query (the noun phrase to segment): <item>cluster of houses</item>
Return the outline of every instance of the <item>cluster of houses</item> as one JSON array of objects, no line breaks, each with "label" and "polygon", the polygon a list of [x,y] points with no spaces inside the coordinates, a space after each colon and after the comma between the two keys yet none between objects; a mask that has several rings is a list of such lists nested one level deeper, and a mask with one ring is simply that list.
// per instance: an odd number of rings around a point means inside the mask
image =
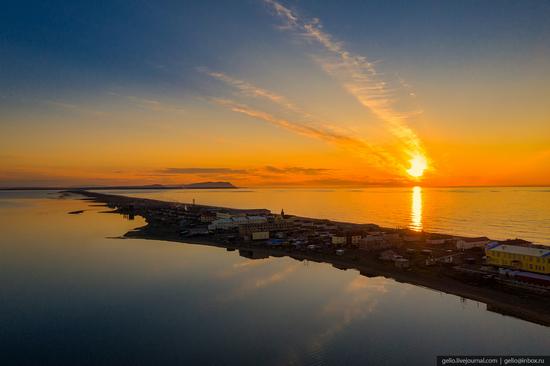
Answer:
[{"label": "cluster of houses", "polygon": [[[550,283],[550,249],[518,240],[504,242],[495,242],[486,237],[469,238],[419,232],[405,229],[384,229],[372,224],[359,224],[341,223],[328,220],[307,218],[285,215],[284,211],[276,215],[265,209],[242,210],[180,204],[158,207],[149,202],[146,207],[131,207],[130,211],[148,211],[147,218],[150,223],[178,225],[188,235],[223,233],[230,233],[244,241],[260,241],[268,245],[294,245],[310,249],[323,248],[335,248],[337,255],[345,252],[344,248],[353,248],[368,252],[376,252],[380,260],[393,262],[396,267],[404,269],[411,267],[410,259],[415,251],[426,256],[425,264],[452,263],[457,255],[476,249],[485,256],[483,263],[500,269],[510,276],[527,277],[534,281]],[[433,255],[432,250],[427,248],[432,248],[438,251],[439,255]]]}]

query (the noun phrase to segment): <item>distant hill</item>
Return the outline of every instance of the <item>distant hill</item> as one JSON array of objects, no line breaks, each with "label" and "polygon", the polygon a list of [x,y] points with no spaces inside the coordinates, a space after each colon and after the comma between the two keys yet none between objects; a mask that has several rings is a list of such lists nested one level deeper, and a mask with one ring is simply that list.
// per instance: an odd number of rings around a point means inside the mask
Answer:
[{"label": "distant hill", "polygon": [[198,183],[175,185],[164,185],[158,184],[130,186],[97,186],[65,187],[8,187],[0,188],[0,190],[72,190],[76,189],[89,190],[112,190],[135,189],[234,189],[238,188],[229,182],[198,182]]},{"label": "distant hill", "polygon": [[226,189],[231,189],[238,188],[229,182],[201,182],[199,183],[195,183],[184,185],[183,188],[192,189],[210,188],[221,189],[219,188]]}]

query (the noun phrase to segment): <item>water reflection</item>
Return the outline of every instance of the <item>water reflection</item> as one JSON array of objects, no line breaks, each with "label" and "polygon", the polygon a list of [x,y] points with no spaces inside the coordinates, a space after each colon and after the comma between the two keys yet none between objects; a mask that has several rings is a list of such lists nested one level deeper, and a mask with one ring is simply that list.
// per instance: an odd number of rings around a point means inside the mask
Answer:
[{"label": "water reflection", "polygon": [[[461,306],[457,297],[380,277],[366,278],[351,270],[337,271],[327,263],[299,262],[289,258],[248,259],[219,248],[136,239],[120,240],[105,238],[120,235],[146,223],[139,215],[132,221],[122,220],[119,215],[99,214],[104,208],[92,207],[81,215],[67,215],[71,211],[87,208],[81,200],[27,199],[25,206],[1,207],[0,212],[0,321],[0,353],[12,364],[74,365],[82,363],[81,355],[87,355],[86,363],[112,365],[131,364],[138,360],[145,364],[222,364],[229,365],[338,364],[363,365],[402,364],[402,353],[395,352],[396,345],[403,350],[415,350],[406,361],[407,365],[428,365],[439,353],[465,350],[475,355],[501,352],[541,354],[548,349],[548,328],[492,312],[468,300]],[[410,225],[411,192],[399,188],[391,202],[398,203],[406,225]],[[480,339],[480,330],[494,335],[487,343]],[[427,210],[434,200],[428,197],[421,208]],[[383,207],[382,200],[389,193],[382,193],[375,207]],[[128,349],[136,350],[129,360]],[[242,253],[252,257],[261,257],[252,253]],[[144,343],[160,347],[143,347]]]},{"label": "water reflection", "polygon": [[419,186],[414,186],[412,192],[411,215],[410,229],[417,231],[422,231],[423,227],[422,222],[422,188]]}]

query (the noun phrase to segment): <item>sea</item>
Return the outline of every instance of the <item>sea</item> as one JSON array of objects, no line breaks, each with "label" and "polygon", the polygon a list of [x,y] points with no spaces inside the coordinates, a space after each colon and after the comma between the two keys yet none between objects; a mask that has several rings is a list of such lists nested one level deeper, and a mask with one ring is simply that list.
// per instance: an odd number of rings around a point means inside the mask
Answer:
[{"label": "sea", "polygon": [[[145,224],[142,218],[129,219],[74,197],[63,197],[54,191],[0,191],[0,365],[425,365],[434,365],[437,355],[542,355],[550,351],[550,328],[496,312],[482,303],[381,277],[366,278],[354,270],[340,270],[328,264],[281,258],[249,259],[221,248],[153,240],[121,239],[123,234]],[[131,196],[242,208],[267,208],[275,212],[345,221],[470,236],[487,236],[493,239],[520,238],[550,246],[550,187],[460,188],[411,188],[318,189],[134,190],[112,192]],[[82,209],[82,214],[67,214]]]}]

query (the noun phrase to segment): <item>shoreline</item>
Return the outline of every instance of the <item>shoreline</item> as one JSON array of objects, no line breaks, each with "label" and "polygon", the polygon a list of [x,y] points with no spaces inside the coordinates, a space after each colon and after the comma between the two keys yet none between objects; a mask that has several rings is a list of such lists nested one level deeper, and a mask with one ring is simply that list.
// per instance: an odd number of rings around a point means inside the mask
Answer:
[{"label": "shoreline", "polygon": [[[496,312],[503,315],[517,318],[544,326],[550,326],[550,299],[547,295],[530,293],[509,288],[500,284],[472,284],[456,276],[446,267],[424,270],[425,269],[402,270],[389,265],[371,256],[365,255],[358,249],[346,251],[344,255],[338,255],[313,251],[305,251],[287,248],[276,248],[244,241],[232,243],[223,242],[212,236],[182,237],[173,225],[153,225],[147,211],[132,208],[131,212],[126,207],[138,204],[153,212],[186,204],[85,191],[68,191],[66,192],[85,196],[83,200],[104,204],[115,210],[107,212],[125,215],[134,214],[145,218],[147,225],[124,234],[123,238],[130,238],[167,241],[188,244],[204,245],[239,251],[242,255],[252,259],[270,257],[289,257],[298,261],[305,260],[330,264],[337,269],[353,269],[368,277],[382,276],[396,281],[426,288],[435,291],[450,294],[486,304],[488,311]],[[195,206],[202,209],[225,209],[237,212],[246,210],[199,205]]]}]

